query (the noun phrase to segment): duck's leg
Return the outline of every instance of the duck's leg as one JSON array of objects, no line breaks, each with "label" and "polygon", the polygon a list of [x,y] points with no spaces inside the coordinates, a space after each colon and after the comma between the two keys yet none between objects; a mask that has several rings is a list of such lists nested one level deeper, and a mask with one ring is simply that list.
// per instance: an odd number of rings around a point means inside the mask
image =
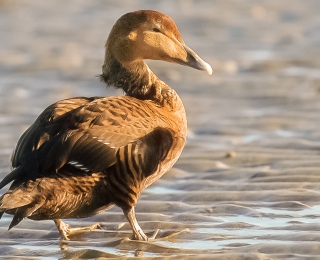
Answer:
[{"label": "duck's leg", "polygon": [[133,231],[133,239],[135,240],[148,241],[148,237],[146,236],[141,228],[138,223],[136,219],[134,207],[132,207],[128,209],[123,209],[124,214],[128,220],[131,227]]},{"label": "duck's leg", "polygon": [[68,236],[69,234],[69,225],[64,223],[61,219],[54,219],[55,224],[60,234],[62,239],[67,240],[69,240]]},{"label": "duck's leg", "polygon": [[68,236],[73,235],[81,233],[89,232],[99,227],[99,224],[94,224],[88,227],[80,228],[76,228],[70,229],[68,224],[66,224],[60,219],[54,219],[55,224],[57,228],[58,229],[62,239],[66,240],[70,240]]}]

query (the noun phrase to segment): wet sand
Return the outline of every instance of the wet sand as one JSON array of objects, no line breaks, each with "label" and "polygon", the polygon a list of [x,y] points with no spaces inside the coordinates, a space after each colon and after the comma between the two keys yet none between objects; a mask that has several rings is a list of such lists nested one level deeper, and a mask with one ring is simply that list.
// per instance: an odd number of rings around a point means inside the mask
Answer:
[{"label": "wet sand", "polygon": [[[118,207],[87,219],[65,221],[75,227],[100,223],[100,229],[78,236],[67,242],[61,242],[53,221],[22,221],[18,226],[6,232],[12,216],[4,215],[0,222],[0,259],[95,259],[137,257],[167,259],[316,259],[320,252],[320,61],[320,2],[316,0],[226,1],[186,1],[83,1],[11,1],[1,0],[0,8],[0,178],[4,177],[9,171],[10,154],[20,136],[45,107],[60,99],[77,96],[120,95],[119,91],[105,88],[95,76],[100,73],[104,51],[103,46],[112,25],[121,14],[138,9],[154,9],[167,13],[175,20],[186,43],[213,66],[214,73],[211,77],[202,72],[162,62],[149,62],[151,69],[178,92],[184,102],[188,116],[189,129],[187,145],[181,157],[172,170],[143,193],[136,209],[138,222],[150,237],[157,228],[161,229],[155,242],[130,241],[131,229]],[[169,236],[180,231],[179,235]]]}]

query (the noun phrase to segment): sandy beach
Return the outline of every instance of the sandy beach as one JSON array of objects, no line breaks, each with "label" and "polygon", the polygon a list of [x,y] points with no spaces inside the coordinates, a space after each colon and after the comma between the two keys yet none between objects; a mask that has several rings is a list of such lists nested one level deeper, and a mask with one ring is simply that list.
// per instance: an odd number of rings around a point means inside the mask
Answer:
[{"label": "sandy beach", "polygon": [[172,170],[143,192],[136,209],[138,222],[149,237],[160,228],[156,241],[142,242],[129,240],[132,231],[121,210],[117,207],[91,218],[66,220],[73,228],[99,223],[100,229],[61,242],[53,221],[34,221],[26,219],[12,230],[7,231],[12,216],[5,214],[0,221],[0,259],[129,259],[317,259],[320,255],[320,44],[320,2],[316,0],[302,1],[294,0],[272,1],[202,0],[125,1],[109,0],[76,1],[0,0],[0,180],[10,172],[10,155],[20,136],[46,107],[61,99],[79,96],[101,96],[122,95],[121,91],[105,87],[96,76],[101,73],[104,54],[104,43],[114,22],[124,13],[140,9],[153,9],[168,14],[176,23],[186,43],[213,67],[213,75],[184,67],[157,61],[147,61],[151,69],[164,81],[176,90],[183,100],[188,116],[188,135],[187,144],[180,158]]}]

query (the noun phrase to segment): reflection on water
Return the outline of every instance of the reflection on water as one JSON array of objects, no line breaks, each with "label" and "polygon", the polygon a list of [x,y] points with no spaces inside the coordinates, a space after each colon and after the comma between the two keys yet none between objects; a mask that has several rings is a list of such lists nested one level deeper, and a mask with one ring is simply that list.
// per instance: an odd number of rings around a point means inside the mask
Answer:
[{"label": "reflection on water", "polygon": [[280,129],[276,131],[276,134],[282,137],[291,137],[295,135],[294,132],[285,130],[280,130]]},{"label": "reflection on water", "polygon": [[[160,236],[158,240],[151,242],[138,242],[125,239],[114,240],[109,238],[103,243],[100,236],[95,238],[95,234],[101,235],[102,230],[92,231],[90,237],[82,240],[66,241],[62,243],[62,247],[60,249],[58,238],[44,241],[30,239],[26,240],[20,239],[18,243],[11,240],[2,241],[3,245],[10,245],[11,249],[16,249],[20,251],[29,251],[30,249],[38,255],[46,255],[45,259],[53,259],[56,257],[63,257],[64,254],[68,254],[85,251],[92,252],[106,252],[110,254],[126,256],[132,256],[137,253],[131,248],[130,243],[134,243],[137,247],[141,248],[145,257],[154,257],[162,255],[164,253],[147,252],[152,248],[162,248],[169,252],[175,252],[175,249],[184,249],[191,252],[194,250],[201,250],[209,252],[213,250],[221,250],[227,248],[237,248],[242,246],[255,245],[267,242],[270,243],[284,244],[289,242],[292,235],[292,230],[299,230],[299,226],[306,224],[317,224],[320,213],[320,205],[298,210],[278,209],[273,209],[269,207],[259,207],[254,209],[262,215],[258,217],[236,214],[219,216],[218,218],[221,222],[217,224],[210,222],[200,222],[194,221],[187,224],[190,230],[175,237],[163,240]],[[318,233],[318,230],[307,230],[309,235]],[[54,254],[54,257],[49,256]],[[225,227],[219,227],[224,225]]]},{"label": "reflection on water", "polygon": [[243,143],[247,144],[245,143],[250,143],[258,140],[263,138],[263,135],[259,134],[253,134],[246,136],[242,138],[243,142]]},{"label": "reflection on water", "polygon": [[312,78],[320,79],[320,70],[316,68],[298,67],[289,67],[285,69],[284,72],[285,73],[291,76],[301,76],[305,77]]},{"label": "reflection on water", "polygon": [[258,61],[269,60],[273,58],[275,58],[273,52],[269,50],[257,50],[253,51],[248,51],[244,53],[244,57],[242,58],[246,59]]}]

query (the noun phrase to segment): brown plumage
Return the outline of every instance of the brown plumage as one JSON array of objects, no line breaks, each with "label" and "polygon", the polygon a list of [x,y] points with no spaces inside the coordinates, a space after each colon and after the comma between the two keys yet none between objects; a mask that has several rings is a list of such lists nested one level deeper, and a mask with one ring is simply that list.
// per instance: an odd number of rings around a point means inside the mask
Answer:
[{"label": "brown plumage", "polygon": [[106,44],[106,51],[101,80],[110,86],[123,89],[126,95],[117,97],[81,97],[62,100],[46,108],[38,118],[21,137],[12,156],[13,171],[4,178],[0,184],[0,189],[12,182],[10,188],[0,199],[0,216],[4,213],[15,215],[8,229],[16,225],[25,217],[36,220],[53,219],[63,239],[67,239],[72,232],[60,219],[65,218],[81,218],[91,216],[116,205],[122,208],[132,228],[134,239],[148,240],[136,220],[134,208],[142,191],[159,178],[171,168],[180,155],[185,143],[187,126],[186,115],[182,102],[176,92],[158,78],[148,67],[143,60],[148,59],[161,60],[181,64],[212,73],[211,67],[197,56],[192,50],[185,45],[176,26],[170,17],[155,11],[142,10],[126,14],[118,20],[111,31]]}]

